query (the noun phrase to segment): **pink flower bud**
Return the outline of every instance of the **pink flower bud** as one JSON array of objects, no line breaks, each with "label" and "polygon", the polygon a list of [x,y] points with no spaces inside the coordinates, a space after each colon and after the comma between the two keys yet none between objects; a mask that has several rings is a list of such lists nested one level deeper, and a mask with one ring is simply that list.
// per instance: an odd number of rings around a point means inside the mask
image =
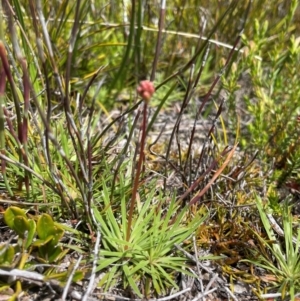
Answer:
[{"label": "pink flower bud", "polygon": [[137,89],[138,94],[146,101],[149,101],[154,93],[155,92],[155,88],[152,82],[148,80],[143,80],[145,81],[141,81]]}]

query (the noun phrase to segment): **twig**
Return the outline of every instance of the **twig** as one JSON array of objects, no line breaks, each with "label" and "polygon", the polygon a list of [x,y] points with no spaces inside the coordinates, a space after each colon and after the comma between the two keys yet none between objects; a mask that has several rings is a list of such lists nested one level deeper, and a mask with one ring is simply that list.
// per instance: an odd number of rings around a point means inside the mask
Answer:
[{"label": "twig", "polygon": [[270,293],[268,294],[262,294],[261,293],[260,298],[267,299],[268,299],[271,298],[269,299],[281,297],[281,293]]},{"label": "twig", "polygon": [[[149,301],[164,301],[173,300],[173,298],[175,298],[186,293],[187,292],[191,290],[191,288],[187,288],[185,289],[180,291],[176,293],[166,297],[155,299],[157,298],[149,299],[147,300]],[[100,295],[107,297],[109,297],[116,298],[112,300],[116,300],[133,301],[142,301],[145,299],[136,299],[124,297],[116,295],[101,293]]]},{"label": "twig", "polygon": [[212,178],[203,189],[198,192],[189,203],[189,206],[193,205],[198,202],[201,197],[205,194],[207,190],[211,187],[214,182],[222,172],[224,169],[229,163],[237,147],[237,144],[233,146],[221,167],[216,171]]},{"label": "twig", "polygon": [[[284,231],[282,229],[278,224],[272,215],[273,214],[267,213],[266,212],[267,218],[268,218],[271,225],[274,231],[280,236],[284,237],[285,235],[284,236]],[[297,244],[298,242],[297,238],[293,237],[292,236],[292,240],[294,244]]]},{"label": "twig", "polygon": [[238,300],[230,290],[228,287],[224,287],[224,288],[226,291],[230,296],[233,300],[238,301]]},{"label": "twig", "polygon": [[[198,274],[198,279],[200,284],[201,292],[202,293],[204,292],[202,278],[201,279],[201,274],[199,262],[197,259],[196,263]],[[195,234],[193,237],[193,244],[195,256],[195,258],[198,258],[197,246],[196,241]],[[205,301],[205,298],[202,298],[203,301]]]},{"label": "twig", "polygon": [[218,273],[214,274],[214,275],[210,280],[205,289],[205,293],[207,293],[207,292],[211,286],[215,281],[218,276]]},{"label": "twig", "polygon": [[214,288],[210,290],[203,293],[199,293],[194,299],[191,300],[193,301],[197,301],[204,297],[205,296],[215,291],[216,290],[218,289],[216,288]]},{"label": "twig", "polygon": [[79,266],[80,263],[83,257],[81,254],[80,256],[73,268],[69,276],[63,292],[62,297],[61,296],[62,301],[65,301],[66,298],[72,281],[74,275]]},{"label": "twig", "polygon": [[187,257],[187,258],[191,260],[197,264],[204,270],[210,274],[213,274],[214,272],[203,265],[201,264],[199,260],[194,257],[194,256],[190,254],[178,245],[176,244],[174,244],[177,249],[184,253]]},{"label": "twig", "polygon": [[94,256],[93,265],[89,282],[89,284],[85,293],[82,299],[82,301],[87,301],[88,299],[88,297],[92,290],[93,289],[96,272],[98,257],[100,253],[99,250],[101,235],[100,231],[97,231],[97,237],[94,248]]},{"label": "twig", "polygon": [[6,270],[0,269],[0,275],[6,276],[17,277],[29,280],[40,281],[46,282],[45,280],[45,276],[42,275],[35,272],[25,271],[27,270],[16,269]]}]

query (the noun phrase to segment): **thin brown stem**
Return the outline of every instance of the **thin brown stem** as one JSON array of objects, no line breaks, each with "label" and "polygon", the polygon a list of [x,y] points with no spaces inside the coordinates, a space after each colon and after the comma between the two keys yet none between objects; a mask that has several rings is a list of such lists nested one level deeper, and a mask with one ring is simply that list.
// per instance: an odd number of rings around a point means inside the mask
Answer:
[{"label": "thin brown stem", "polygon": [[142,134],[140,144],[140,154],[138,162],[137,170],[135,175],[133,188],[131,197],[130,208],[128,219],[127,231],[126,236],[126,241],[128,242],[130,238],[132,221],[134,208],[135,206],[137,190],[138,190],[140,176],[144,160],[144,150],[146,137],[147,109],[147,101],[145,101],[144,104],[143,118],[142,129]]},{"label": "thin brown stem", "polygon": [[166,4],[166,0],[161,0],[161,5],[159,23],[159,27],[158,31],[156,47],[155,54],[153,62],[151,75],[150,80],[153,81],[155,80],[155,76],[157,65],[161,47],[162,33],[163,27],[164,29],[165,18]]}]

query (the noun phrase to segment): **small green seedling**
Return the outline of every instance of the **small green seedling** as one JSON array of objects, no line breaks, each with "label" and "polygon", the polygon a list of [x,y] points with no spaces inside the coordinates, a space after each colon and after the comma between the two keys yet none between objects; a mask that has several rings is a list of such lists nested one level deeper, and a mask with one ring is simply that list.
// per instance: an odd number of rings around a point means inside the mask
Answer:
[{"label": "small green seedling", "polygon": [[37,234],[39,239],[34,242],[33,245],[38,247],[40,259],[47,262],[51,263],[60,259],[66,254],[68,250],[64,251],[62,247],[58,245],[59,241],[62,237],[64,233],[64,231],[57,223],[53,222],[51,216],[47,214],[42,214],[39,218],[37,222]]},{"label": "small green seedling", "polygon": [[4,219],[7,225],[18,234],[23,246],[26,250],[29,248],[32,243],[36,230],[36,225],[33,219],[28,219],[26,215],[24,210],[17,207],[10,207],[5,211],[4,215]]},{"label": "small green seedling", "polygon": [[[30,254],[34,249],[38,248],[38,259],[43,262],[52,263],[62,258],[68,251],[59,246],[59,242],[65,231],[58,225],[60,224],[54,222],[51,216],[47,214],[43,214],[39,216],[37,222],[35,220],[28,218],[24,210],[17,207],[9,207],[4,214],[4,219],[7,225],[19,235],[19,246],[21,246],[22,250]],[[10,248],[6,248],[6,250],[3,254],[3,258],[0,258],[0,264],[6,261],[6,258],[11,258],[11,252],[13,252]],[[34,239],[37,234],[38,239]]]}]

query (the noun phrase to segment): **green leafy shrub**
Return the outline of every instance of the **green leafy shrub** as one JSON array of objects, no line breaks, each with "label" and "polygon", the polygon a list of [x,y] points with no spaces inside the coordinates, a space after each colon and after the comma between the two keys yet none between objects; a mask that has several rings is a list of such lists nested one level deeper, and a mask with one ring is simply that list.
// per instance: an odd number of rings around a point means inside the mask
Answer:
[{"label": "green leafy shrub", "polygon": [[[278,181],[278,187],[291,181],[298,187],[299,172],[298,151],[296,146],[299,142],[299,124],[298,119],[300,107],[300,85],[297,67],[300,62],[300,55],[299,38],[294,37],[295,25],[293,21],[298,6],[297,1],[292,1],[289,7],[285,7],[285,15],[275,26],[273,18],[262,22],[258,19],[254,20],[253,32],[249,38],[245,32],[243,37],[244,49],[244,54],[227,78],[224,78],[224,88],[230,93],[229,100],[237,115],[239,121],[243,123],[242,134],[242,144],[246,150],[255,149],[261,150],[261,157],[270,167],[271,162],[275,157],[275,168],[274,179]],[[236,93],[239,89],[247,94],[238,98]],[[239,78],[245,81],[242,86],[238,84]],[[234,121],[237,117],[232,115]],[[266,10],[259,13],[267,13]],[[248,79],[244,80],[247,74]]]}]

